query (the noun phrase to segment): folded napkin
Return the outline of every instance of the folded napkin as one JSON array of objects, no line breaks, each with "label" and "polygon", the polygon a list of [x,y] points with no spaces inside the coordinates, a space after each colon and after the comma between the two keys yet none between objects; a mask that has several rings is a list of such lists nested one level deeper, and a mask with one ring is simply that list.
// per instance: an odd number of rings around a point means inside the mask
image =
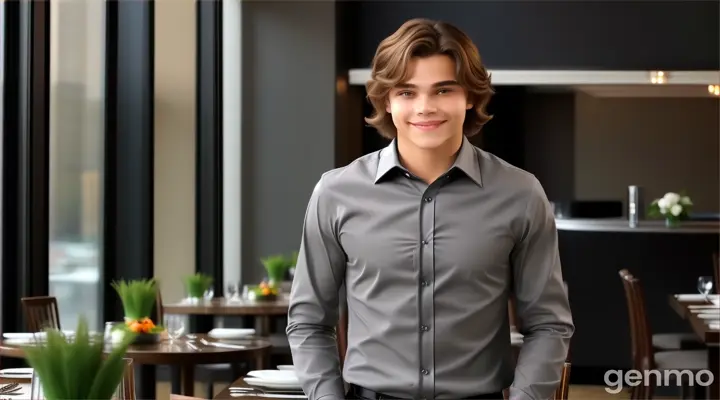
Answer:
[{"label": "folded napkin", "polygon": [[[675,296],[678,300],[683,301],[703,301],[705,300],[705,296],[701,294],[676,294]],[[707,296],[708,299],[711,300],[715,298],[718,298],[718,295],[712,295],[712,294]]]},{"label": "folded napkin", "polygon": [[[4,339],[33,339],[44,340],[47,336],[47,332],[6,332],[2,334]],[[67,337],[75,337],[75,332],[71,330],[62,330],[61,332]],[[95,336],[99,333],[95,331],[89,331],[89,336]]]}]

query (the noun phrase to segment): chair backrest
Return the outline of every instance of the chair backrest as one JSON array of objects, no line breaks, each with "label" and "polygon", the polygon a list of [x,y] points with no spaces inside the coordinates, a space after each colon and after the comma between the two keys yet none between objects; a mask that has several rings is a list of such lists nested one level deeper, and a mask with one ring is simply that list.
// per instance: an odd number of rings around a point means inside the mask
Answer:
[{"label": "chair backrest", "polygon": [[117,400],[136,400],[135,384],[134,377],[134,369],[133,360],[125,358],[126,363],[125,372],[123,378],[123,384],[122,382],[123,389],[121,394],[122,398]]},{"label": "chair backrest", "polygon": [[553,397],[554,400],[568,400],[571,366],[571,362],[565,362],[562,369],[561,378],[559,386],[556,390]]},{"label": "chair backrest", "polygon": [[[633,276],[626,268],[618,272],[624,285],[628,309],[631,338],[632,358],[633,368],[641,371],[656,369],[654,358],[654,352],[652,344],[652,333],[647,314],[645,300],[644,291],[639,279]],[[652,398],[655,386],[651,384],[647,385],[642,385],[633,386],[631,390],[631,400]]]},{"label": "chair backrest", "polygon": [[716,294],[720,294],[720,254],[716,253],[714,253],[712,257],[713,265],[714,284],[715,292]]},{"label": "chair backrest", "polygon": [[29,332],[39,332],[45,329],[61,329],[58,307],[56,298],[51,296],[38,296],[36,297],[25,297],[21,299],[24,315],[26,319],[26,327]]}]

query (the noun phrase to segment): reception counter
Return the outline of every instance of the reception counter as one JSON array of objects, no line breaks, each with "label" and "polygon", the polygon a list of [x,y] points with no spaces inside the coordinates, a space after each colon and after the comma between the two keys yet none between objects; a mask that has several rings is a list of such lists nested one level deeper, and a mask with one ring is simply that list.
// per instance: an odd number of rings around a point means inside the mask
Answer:
[{"label": "reception counter", "polygon": [[670,228],[666,226],[664,221],[652,220],[641,220],[636,227],[630,227],[627,219],[580,219],[568,218],[566,219],[556,219],[557,230],[574,231],[605,232],[625,232],[648,233],[666,233],[670,234],[689,233],[703,233],[716,234],[720,233],[720,222],[716,221],[684,221],[680,222],[679,226]]},{"label": "reception counter", "polygon": [[637,228],[630,228],[625,219],[557,219],[560,253],[564,278],[567,282],[576,330],[571,347],[572,367],[591,369],[601,372],[610,369],[627,369],[631,367],[630,331],[626,298],[618,272],[622,269],[627,269],[641,280],[645,293],[648,314],[653,333],[690,332],[689,327],[670,308],[667,301],[668,295],[676,293],[697,293],[698,276],[712,276],[712,255],[719,251],[720,229],[718,222],[683,222],[680,227],[667,228],[662,221],[642,221]]}]

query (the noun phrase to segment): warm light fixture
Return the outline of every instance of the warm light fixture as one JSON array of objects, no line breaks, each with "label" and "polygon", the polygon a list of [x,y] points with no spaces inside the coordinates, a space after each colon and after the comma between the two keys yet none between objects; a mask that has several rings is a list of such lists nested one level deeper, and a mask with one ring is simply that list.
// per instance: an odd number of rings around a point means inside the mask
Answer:
[{"label": "warm light fixture", "polygon": [[709,93],[718,96],[720,96],[720,85],[709,85],[708,88]]},{"label": "warm light fixture", "polygon": [[667,83],[667,74],[663,71],[651,71],[651,77],[650,79],[652,84],[663,84]]}]

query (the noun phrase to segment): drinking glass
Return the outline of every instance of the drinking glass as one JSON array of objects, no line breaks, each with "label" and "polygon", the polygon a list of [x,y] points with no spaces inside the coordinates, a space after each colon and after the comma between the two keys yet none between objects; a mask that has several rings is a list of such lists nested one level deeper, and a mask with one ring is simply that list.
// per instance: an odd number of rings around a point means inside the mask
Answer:
[{"label": "drinking glass", "polygon": [[184,317],[179,315],[166,315],[164,319],[164,324],[167,331],[168,337],[172,343],[177,339],[183,334],[185,330]]},{"label": "drinking glass", "polygon": [[30,400],[44,400],[45,398],[40,378],[37,374],[34,369],[31,380]]},{"label": "drinking glass", "polygon": [[697,287],[699,292],[705,296],[705,300],[707,301],[707,298],[711,291],[713,287],[713,277],[709,276],[702,276],[698,278],[698,282]]}]

